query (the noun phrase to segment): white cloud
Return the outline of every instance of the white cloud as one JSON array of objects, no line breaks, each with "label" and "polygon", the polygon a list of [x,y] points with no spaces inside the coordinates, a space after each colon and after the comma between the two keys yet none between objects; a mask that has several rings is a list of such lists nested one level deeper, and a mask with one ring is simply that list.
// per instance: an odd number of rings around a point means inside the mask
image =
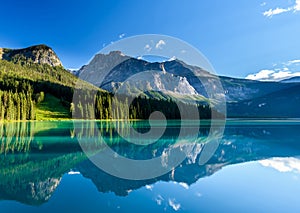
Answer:
[{"label": "white cloud", "polygon": [[288,61],[287,65],[297,64],[300,63],[300,59],[294,59],[296,60],[292,60]]},{"label": "white cloud", "polygon": [[251,74],[246,77],[246,79],[252,80],[267,81],[280,81],[282,80],[300,76],[300,72],[295,72],[285,71],[289,68],[284,68],[281,70],[276,72],[273,70],[262,70],[259,72],[255,74]]},{"label": "white cloud", "polygon": [[169,199],[168,201],[170,206],[176,211],[178,211],[181,207],[180,203],[176,203],[175,199]]},{"label": "white cloud", "polygon": [[292,10],[292,8],[285,8],[287,9],[283,8],[277,8],[275,9],[270,9],[267,11],[263,12],[263,15],[267,17],[273,17],[271,16],[276,15],[287,12]]},{"label": "white cloud", "polygon": [[176,56],[174,56],[170,58],[169,57],[168,61],[173,61],[177,59]]},{"label": "white cloud", "polygon": [[156,43],[155,48],[158,49],[162,49],[163,46],[166,45],[165,41],[164,40],[160,40]]},{"label": "white cloud", "polygon": [[148,44],[146,44],[144,48],[146,51],[150,52],[152,49],[152,47]]},{"label": "white cloud", "polygon": [[120,40],[121,39],[125,37],[125,33],[123,33],[119,35]]},{"label": "white cloud", "polygon": [[277,81],[278,81],[294,77],[299,76],[300,76],[300,72],[292,73],[289,71],[280,71],[276,73],[273,73],[272,75],[273,79]]},{"label": "white cloud", "polygon": [[280,172],[289,172],[300,173],[300,159],[292,157],[283,158],[277,157],[275,157],[273,158],[259,161],[260,164],[266,167],[270,167],[275,169]]},{"label": "white cloud", "polygon": [[288,79],[294,77],[299,77],[300,75],[299,67],[300,65],[300,59],[293,59],[295,60],[290,60],[286,62],[284,62],[273,64],[271,69],[265,69],[258,71],[260,72],[249,74],[246,78],[246,79],[264,81],[280,81],[286,79]]},{"label": "white cloud", "polygon": [[268,3],[265,2],[263,2],[259,5],[263,7],[264,6]]},{"label": "white cloud", "polygon": [[295,0],[295,1],[294,5],[286,8],[282,8],[278,7],[274,9],[270,9],[266,11],[263,12],[263,15],[267,17],[271,17],[270,18],[275,15],[292,11],[295,12],[300,11],[300,0]]},{"label": "white cloud", "polygon": [[296,0],[296,4],[294,6],[294,11],[300,11],[300,0]]},{"label": "white cloud", "polygon": [[166,43],[164,40],[160,40],[155,44],[151,39],[151,46],[150,44],[146,44],[144,48],[144,49],[149,52],[153,49],[152,48],[156,47],[154,48],[158,49],[162,49],[164,45],[165,47]]},{"label": "white cloud", "polygon": [[259,72],[255,74],[251,74],[246,77],[246,79],[253,80],[267,80],[271,77],[269,76],[275,72],[276,71],[270,70],[263,70],[259,71]]}]

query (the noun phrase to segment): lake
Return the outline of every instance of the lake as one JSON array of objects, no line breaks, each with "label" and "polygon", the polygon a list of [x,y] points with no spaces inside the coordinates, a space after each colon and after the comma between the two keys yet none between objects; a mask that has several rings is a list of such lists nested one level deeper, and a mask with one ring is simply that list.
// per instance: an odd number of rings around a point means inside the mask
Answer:
[{"label": "lake", "polygon": [[[82,121],[22,122],[0,123],[1,144],[0,148],[0,212],[44,212],[160,212],[300,212],[300,122],[296,120],[247,121],[241,120],[228,120],[223,135],[219,138],[218,145],[206,162],[201,163],[201,152],[208,142],[210,123],[205,123],[198,128],[196,122],[191,122],[182,129],[180,121],[169,121],[163,135],[153,144],[131,133],[128,127],[132,125],[134,130],[141,134],[145,134],[150,130],[149,123],[145,121],[125,122],[86,122]],[[125,165],[121,168],[108,161],[101,170],[94,162],[96,156],[102,163],[109,150],[118,155],[141,162],[145,160],[162,156],[161,164],[149,169],[140,166],[140,171],[150,171],[150,174],[163,174],[145,179],[140,178],[136,180],[119,178],[123,176],[134,174],[135,171]],[[153,128],[157,130],[153,137],[159,135],[164,124],[157,121]],[[178,160],[176,152],[189,151],[184,158]],[[197,137],[189,136],[189,129],[197,129]],[[131,171],[114,177],[115,172],[122,170]],[[126,142],[126,135],[137,142],[133,143]],[[182,132],[182,138],[178,140]]]}]

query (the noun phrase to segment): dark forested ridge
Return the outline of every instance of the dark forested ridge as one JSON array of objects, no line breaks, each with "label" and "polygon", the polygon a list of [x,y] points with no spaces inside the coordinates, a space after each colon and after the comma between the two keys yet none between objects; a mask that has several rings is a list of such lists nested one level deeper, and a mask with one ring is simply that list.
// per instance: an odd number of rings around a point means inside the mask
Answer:
[{"label": "dark forested ridge", "polygon": [[[49,63],[57,57],[51,49],[49,55],[44,52],[50,49],[44,45],[32,48],[10,51],[5,48],[6,56],[2,54],[0,62],[0,120],[26,120],[43,119],[43,115],[36,116],[42,111],[46,114],[61,108],[68,112],[67,118],[88,119],[147,119],[152,112],[156,111],[160,111],[169,119],[180,119],[180,112],[176,102],[171,99],[166,99],[162,100],[158,98],[154,99],[142,96],[136,98],[128,105],[129,96],[115,97],[113,94],[92,85],[76,77],[62,67],[60,63],[56,61],[58,66]],[[200,118],[210,118],[211,112],[208,104],[196,106],[182,103],[186,111],[196,107],[200,109]],[[50,96],[59,100],[58,106],[53,107],[44,100],[50,100]],[[44,120],[49,119],[49,116],[44,116]],[[74,91],[77,98],[73,100]],[[41,53],[46,58],[40,57]],[[43,104],[43,109],[38,108]]]}]

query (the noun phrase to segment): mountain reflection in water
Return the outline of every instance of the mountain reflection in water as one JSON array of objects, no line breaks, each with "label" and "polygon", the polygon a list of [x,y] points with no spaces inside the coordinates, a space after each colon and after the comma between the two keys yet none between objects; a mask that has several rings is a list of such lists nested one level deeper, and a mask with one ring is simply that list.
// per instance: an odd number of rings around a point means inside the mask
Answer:
[{"label": "mountain reflection in water", "polygon": [[[85,178],[90,179],[100,192],[106,193],[111,192],[118,196],[127,196],[129,192],[162,181],[168,182],[173,181],[189,186],[195,183],[200,179],[211,175],[217,172],[227,165],[238,164],[245,162],[262,160],[261,164],[265,166],[276,166],[280,169],[299,169],[299,163],[294,157],[300,156],[300,123],[293,121],[268,121],[264,122],[248,121],[228,121],[226,127],[224,135],[218,148],[209,161],[203,165],[199,165],[199,158],[209,131],[209,126],[201,126],[197,140],[189,140],[186,136],[184,141],[176,141],[180,126],[175,121],[168,126],[164,135],[159,141],[148,146],[142,146],[126,143],[118,135],[116,129],[127,131],[126,124],[120,122],[112,124],[112,122],[98,122],[96,127],[107,140],[110,147],[121,155],[137,159],[142,159],[160,156],[167,149],[172,150],[179,146],[186,147],[193,145],[191,152],[183,162],[165,175],[146,180],[126,180],[108,174],[97,167],[89,160],[83,152],[77,138],[85,137],[93,150],[95,146],[100,151],[102,146],[94,134],[95,124],[84,122],[66,122],[16,122],[0,124],[0,165],[0,200],[14,200],[26,204],[38,206],[49,201],[59,185],[63,175],[69,172],[80,173]],[[147,122],[137,121],[134,125],[139,132],[146,132],[149,128]],[[282,158],[293,160],[293,167],[286,168],[280,164]],[[288,165],[289,161],[283,164]]]}]

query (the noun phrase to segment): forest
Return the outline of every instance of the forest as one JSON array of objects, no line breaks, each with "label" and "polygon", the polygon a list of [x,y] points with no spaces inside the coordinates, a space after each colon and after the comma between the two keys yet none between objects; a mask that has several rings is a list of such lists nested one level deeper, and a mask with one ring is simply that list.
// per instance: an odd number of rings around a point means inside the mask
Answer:
[{"label": "forest", "polygon": [[[181,119],[180,111],[176,102],[171,99],[152,99],[142,96],[134,98],[124,95],[117,97],[110,93],[94,86],[76,77],[62,67],[63,66],[52,67],[46,64],[42,65],[31,63],[16,63],[0,60],[0,120],[35,120],[38,106],[42,103],[47,95],[51,95],[60,100],[61,107],[67,109],[69,113],[68,118],[83,119],[148,119],[150,114],[155,111],[159,111],[163,113],[167,119]],[[211,110],[208,103],[195,105],[186,103],[180,103],[183,107],[184,111],[188,112],[196,107],[199,111],[201,119],[209,119],[211,115]],[[129,98],[131,101],[130,105],[128,102]],[[193,119],[193,115],[191,117],[187,119]]]}]

